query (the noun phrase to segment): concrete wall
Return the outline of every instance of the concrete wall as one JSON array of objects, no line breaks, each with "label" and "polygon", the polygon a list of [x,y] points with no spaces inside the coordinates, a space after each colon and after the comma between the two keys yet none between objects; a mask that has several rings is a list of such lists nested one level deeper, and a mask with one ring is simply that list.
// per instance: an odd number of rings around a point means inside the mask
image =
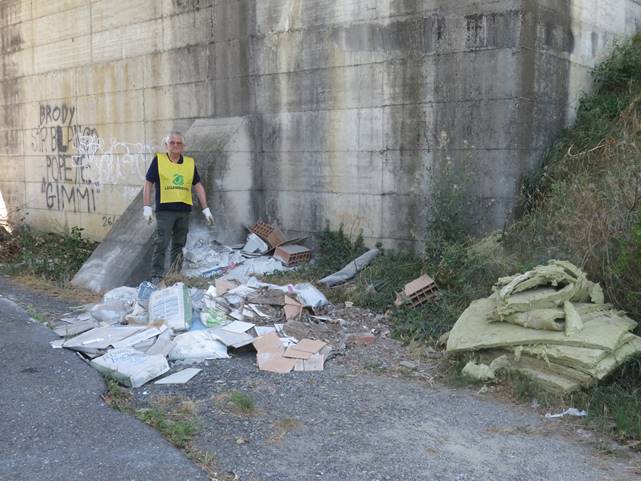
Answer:
[{"label": "concrete wall", "polygon": [[11,221],[25,220],[38,228],[57,230],[80,224],[94,238],[101,239],[139,191],[148,161],[168,129],[186,131],[219,221],[219,236],[227,242],[242,235],[242,225],[258,218],[276,222],[292,234],[314,232],[343,223],[353,233],[361,229],[370,242],[380,240],[389,245],[412,245],[424,237],[431,193],[439,182],[465,187],[474,198],[475,231],[500,227],[512,213],[521,176],[534,167],[557,130],[571,121],[580,91],[589,87],[589,69],[610,50],[613,40],[636,32],[641,16],[641,6],[637,0],[345,0],[0,0],[1,93],[0,100],[0,191]]}]

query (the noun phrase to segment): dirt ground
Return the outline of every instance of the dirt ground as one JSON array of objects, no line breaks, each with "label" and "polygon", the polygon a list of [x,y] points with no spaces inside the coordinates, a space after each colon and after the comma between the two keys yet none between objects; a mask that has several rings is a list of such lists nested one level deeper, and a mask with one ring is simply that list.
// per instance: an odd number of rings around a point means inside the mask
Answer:
[{"label": "dirt ground", "polygon": [[[592,481],[641,479],[641,460],[637,454],[619,449],[615,454],[599,449],[598,437],[576,419],[548,419],[532,407],[514,404],[477,391],[478,387],[454,388],[444,385],[438,375],[439,354],[428,350],[409,350],[390,338],[386,318],[353,308],[341,308],[328,314],[345,322],[305,322],[290,328],[310,329],[333,345],[334,351],[323,372],[294,372],[287,374],[274,374],[257,370],[252,348],[235,351],[231,358],[197,364],[203,370],[186,385],[157,385],[150,383],[133,391],[136,404],[141,408],[168,396],[192,400],[200,428],[194,443],[200,451],[213,453],[224,478],[251,481],[349,480],[354,481],[399,480]],[[16,285],[4,277],[0,279],[0,293],[48,320],[63,314],[70,304]],[[253,409],[241,411],[225,401],[231,392],[239,392],[252,401]],[[376,341],[372,345],[350,344],[349,334],[373,333]]]}]

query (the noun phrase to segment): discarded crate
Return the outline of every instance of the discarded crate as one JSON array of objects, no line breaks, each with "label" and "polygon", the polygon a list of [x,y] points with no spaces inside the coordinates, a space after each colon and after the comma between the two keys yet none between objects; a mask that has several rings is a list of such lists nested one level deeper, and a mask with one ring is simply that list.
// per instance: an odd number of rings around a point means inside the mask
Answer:
[{"label": "discarded crate", "polygon": [[402,292],[398,294],[395,303],[397,307],[409,302],[410,307],[414,308],[435,297],[438,289],[433,279],[425,274],[420,277],[406,284]]},{"label": "discarded crate", "polygon": [[272,248],[278,247],[279,246],[287,241],[286,237],[280,229],[276,227],[261,221],[258,221],[249,228],[251,232],[257,235],[267,242]]},{"label": "discarded crate", "polygon": [[310,249],[304,246],[292,244],[293,245],[286,245],[277,247],[273,256],[282,261],[285,266],[290,267],[309,261],[311,257],[311,253]]}]

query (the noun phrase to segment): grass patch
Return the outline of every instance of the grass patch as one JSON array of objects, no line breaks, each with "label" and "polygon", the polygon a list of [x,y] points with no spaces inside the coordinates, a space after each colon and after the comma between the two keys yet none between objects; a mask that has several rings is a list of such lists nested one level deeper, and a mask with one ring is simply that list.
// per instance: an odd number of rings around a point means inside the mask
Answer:
[{"label": "grass patch", "polygon": [[38,292],[60,299],[83,304],[99,303],[103,296],[91,291],[73,286],[68,283],[59,284],[47,279],[31,274],[19,274],[12,276],[12,279],[21,285],[31,290]]},{"label": "grass patch", "polygon": [[137,409],[136,415],[139,419],[155,428],[177,447],[184,448],[191,442],[194,436],[198,431],[198,426],[194,419],[188,418],[182,418],[175,414],[166,411],[158,407]]},{"label": "grass patch", "polygon": [[213,479],[218,479],[222,481],[231,481],[235,479],[232,475],[219,472],[216,457],[213,453],[199,449],[193,443],[194,437],[198,434],[200,427],[198,416],[198,402],[178,396],[159,396],[151,399],[149,407],[137,408],[131,390],[123,387],[113,378],[105,377],[107,389],[102,396],[106,403],[114,409],[134,416],[157,430],[174,445],[182,450],[188,458],[202,469]]},{"label": "grass patch", "polygon": [[638,134],[641,130],[641,68],[637,63],[641,58],[641,35],[616,47],[612,56],[594,70],[594,91],[582,99],[575,124],[561,134],[546,156],[540,169],[530,177],[524,186],[523,205],[524,215],[506,231],[506,244],[526,261],[541,260],[557,257],[569,260],[582,267],[590,278],[601,283],[610,302],[628,311],[633,318],[641,318],[641,195],[638,188],[641,183],[641,145]]},{"label": "grass patch", "polygon": [[215,404],[220,408],[240,415],[249,416],[256,414],[256,410],[255,401],[248,395],[237,390],[233,390],[218,396],[214,400]]},{"label": "grass patch", "polygon": [[27,305],[25,308],[26,312],[28,313],[30,317],[39,323],[44,324],[47,322],[47,316],[43,313],[39,312],[35,306],[31,305]]},{"label": "grass patch", "polygon": [[288,433],[295,430],[303,428],[303,423],[295,418],[286,417],[281,419],[274,422],[273,425],[275,432],[268,440],[273,443],[278,443],[282,442],[287,434]]}]

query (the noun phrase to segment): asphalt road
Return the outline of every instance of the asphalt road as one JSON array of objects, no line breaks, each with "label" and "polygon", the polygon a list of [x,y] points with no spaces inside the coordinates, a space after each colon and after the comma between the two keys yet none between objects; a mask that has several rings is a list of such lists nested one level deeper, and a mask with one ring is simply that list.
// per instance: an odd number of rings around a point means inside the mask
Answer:
[{"label": "asphalt road", "polygon": [[58,338],[50,330],[32,321],[27,313],[3,296],[0,301],[0,481],[72,481],[76,480],[109,481],[197,481],[210,479],[201,470],[151,428],[129,416],[110,409],[100,398],[106,387],[100,375],[72,352],[49,347],[49,341]]}]

